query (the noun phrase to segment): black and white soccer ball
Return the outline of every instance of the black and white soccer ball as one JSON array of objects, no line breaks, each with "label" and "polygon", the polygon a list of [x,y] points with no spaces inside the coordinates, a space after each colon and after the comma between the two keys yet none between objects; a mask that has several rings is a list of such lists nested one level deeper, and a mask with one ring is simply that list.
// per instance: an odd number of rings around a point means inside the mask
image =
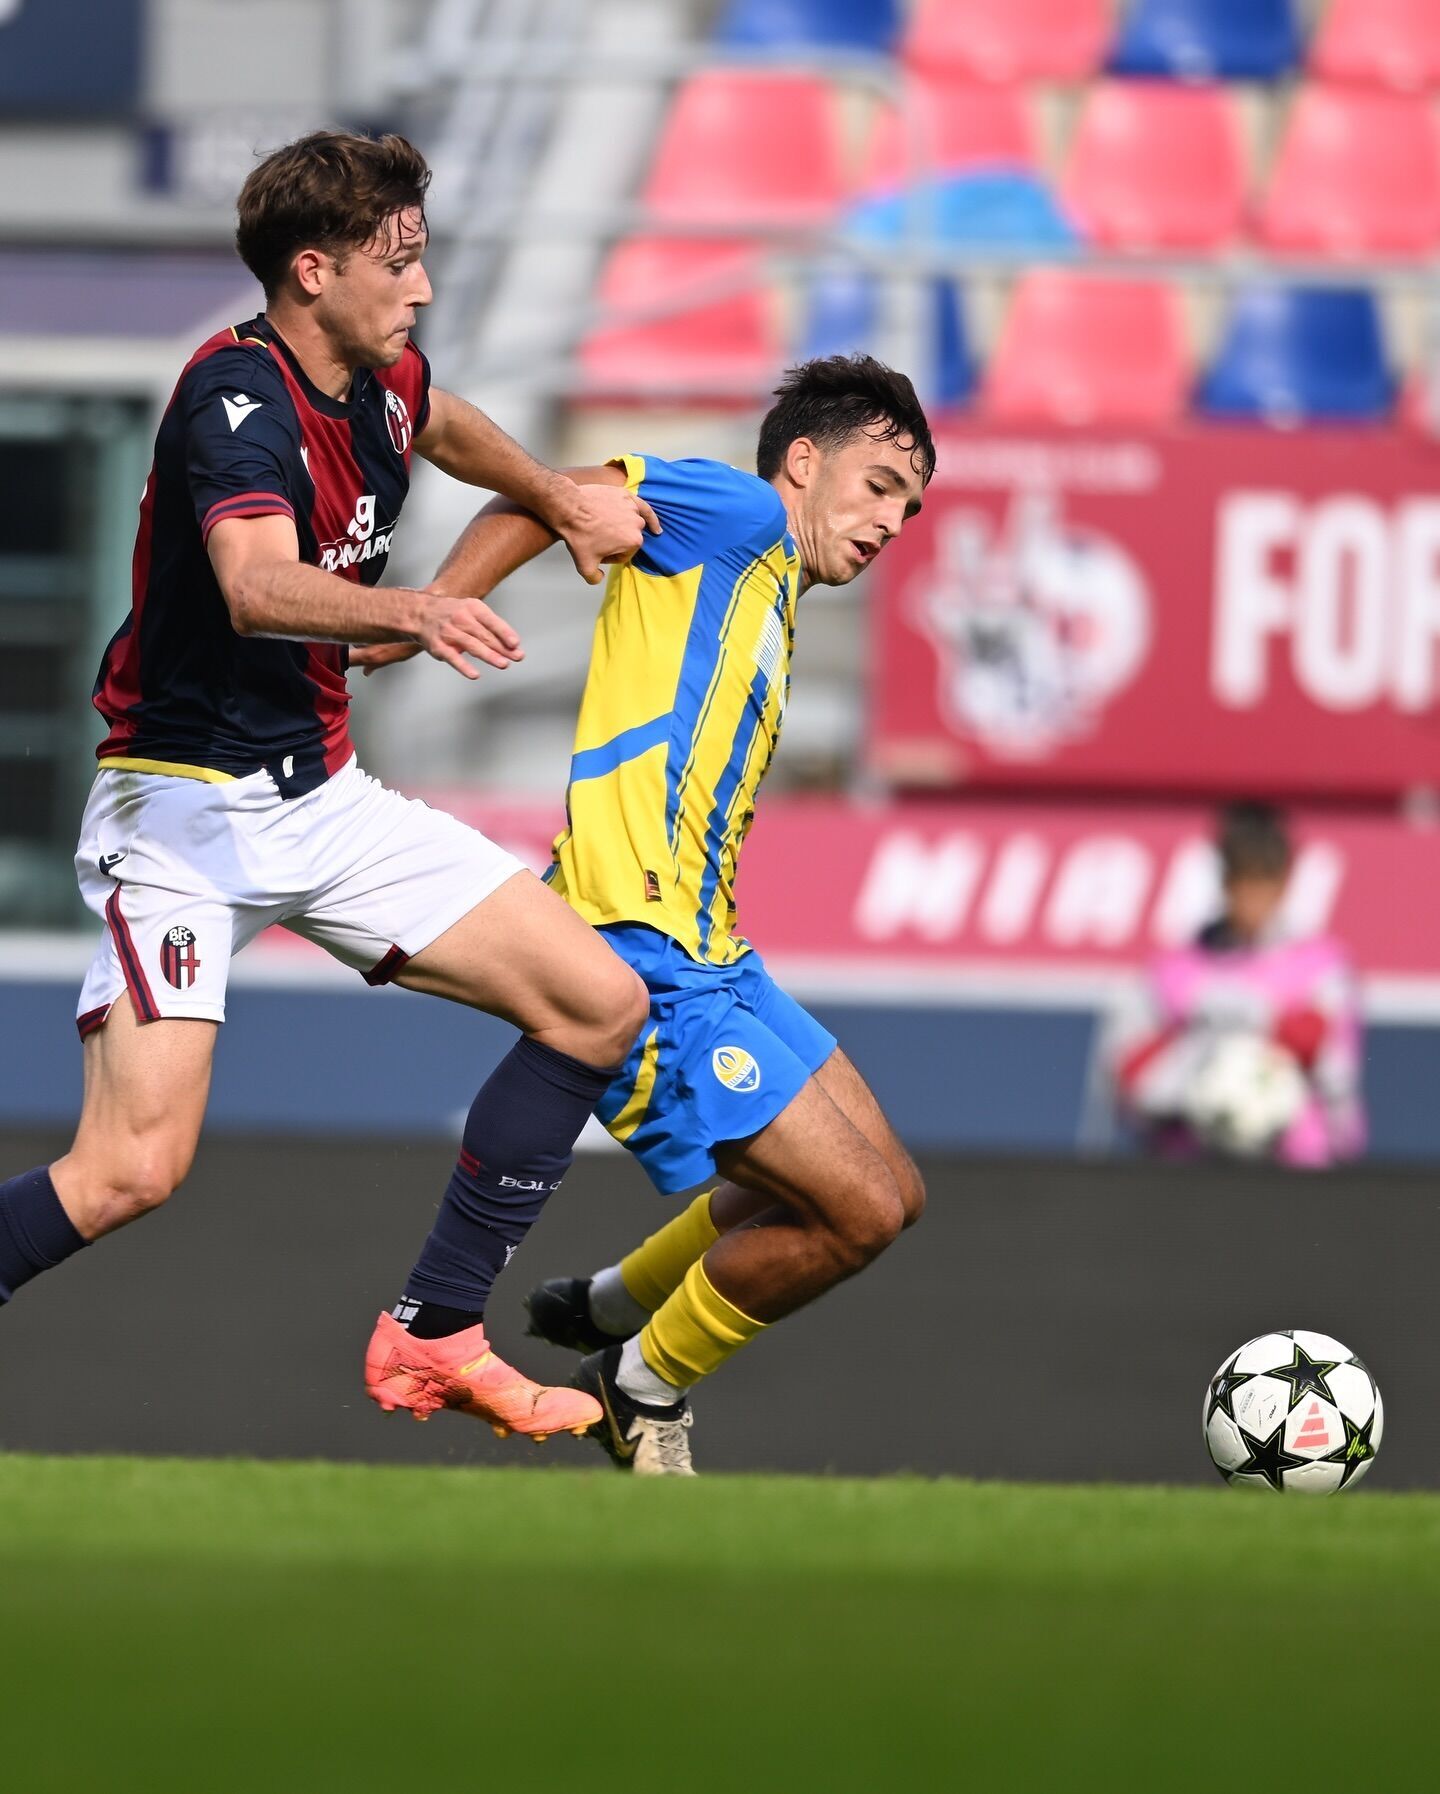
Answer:
[{"label": "black and white soccer ball", "polygon": [[1238,1157],[1255,1158],[1267,1155],[1303,1110],[1308,1094],[1306,1079],[1296,1059],[1281,1046],[1249,1031],[1227,1033],[1212,1043],[1200,1062],[1186,1094],[1186,1116],[1202,1142],[1213,1150]]},{"label": "black and white soccer ball", "polygon": [[1377,1386],[1365,1364],[1345,1346],[1323,1333],[1299,1329],[1261,1335],[1227,1358],[1208,1385],[1202,1419],[1206,1446],[1219,1473],[1234,1485],[1292,1493],[1329,1494],[1351,1487],[1367,1473],[1383,1438],[1383,1403]]}]

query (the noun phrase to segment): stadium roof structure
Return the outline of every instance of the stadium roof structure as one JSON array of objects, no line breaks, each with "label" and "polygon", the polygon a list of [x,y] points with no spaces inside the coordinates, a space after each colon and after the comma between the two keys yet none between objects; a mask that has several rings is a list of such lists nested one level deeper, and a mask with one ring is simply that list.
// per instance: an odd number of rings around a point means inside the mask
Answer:
[{"label": "stadium roof structure", "polygon": [[0,332],[33,335],[116,336],[171,339],[190,333],[228,311],[245,317],[262,302],[252,277],[232,254],[0,248]]}]

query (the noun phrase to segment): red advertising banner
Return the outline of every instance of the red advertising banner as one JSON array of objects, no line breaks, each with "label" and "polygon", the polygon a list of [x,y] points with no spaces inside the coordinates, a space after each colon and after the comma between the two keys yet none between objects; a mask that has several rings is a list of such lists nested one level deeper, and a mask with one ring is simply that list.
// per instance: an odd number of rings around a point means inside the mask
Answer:
[{"label": "red advertising banner", "polygon": [[[869,808],[835,799],[775,798],[763,803],[744,855],[737,891],[741,930],[768,956],[829,971],[842,981],[857,974],[929,978],[951,968],[1132,969],[1160,949],[1189,939],[1218,912],[1219,875],[1204,816],[1182,807],[1041,806],[1023,803],[902,803]],[[1291,818],[1297,853],[1286,900],[1291,922],[1299,932],[1338,934],[1363,972],[1395,978],[1440,977],[1436,895],[1440,890],[1440,827],[1411,826],[1396,819],[1300,811]],[[460,792],[425,793],[541,869],[547,862],[560,807],[493,802]]]},{"label": "red advertising banner", "polygon": [[874,693],[869,751],[872,766],[897,784],[1370,797],[1440,785],[1440,447],[1411,430],[1278,431],[1204,427],[1143,436],[1040,432],[1010,435],[976,426],[945,431],[923,512],[887,551],[875,573]]}]

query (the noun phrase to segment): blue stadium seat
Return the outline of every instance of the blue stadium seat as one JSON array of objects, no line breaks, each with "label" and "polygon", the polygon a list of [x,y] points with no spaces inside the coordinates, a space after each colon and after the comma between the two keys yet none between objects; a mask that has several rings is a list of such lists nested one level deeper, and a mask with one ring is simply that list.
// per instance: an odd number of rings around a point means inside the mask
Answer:
[{"label": "blue stadium seat", "polygon": [[1236,296],[1219,354],[1201,382],[1196,397],[1197,409],[1209,416],[1286,423],[1337,421],[1382,421],[1391,415],[1396,399],[1396,381],[1387,359],[1379,306],[1369,288],[1300,289],[1265,284],[1245,288]]},{"label": "blue stadium seat", "polygon": [[870,243],[899,243],[909,235],[928,237],[947,244],[1044,250],[1051,257],[1071,252],[1081,239],[1043,179],[1022,170],[987,169],[934,179],[902,193],[883,193],[860,199],[847,208],[842,229]]},{"label": "blue stadium seat", "polygon": [[785,50],[803,47],[891,54],[899,36],[901,21],[900,0],[730,0],[716,29],[715,41],[725,48]]},{"label": "blue stadium seat", "polygon": [[[845,265],[825,269],[812,281],[803,345],[804,358],[868,350],[874,353],[881,322],[881,293],[874,276],[863,269]],[[976,370],[969,342],[961,290],[956,282],[940,277],[928,284],[927,297],[925,365],[918,381],[922,399],[928,404],[951,406],[964,403],[974,393]]]},{"label": "blue stadium seat", "polygon": [[802,353],[805,358],[844,354],[872,347],[878,325],[879,294],[875,279],[862,268],[844,265],[821,270],[810,283]]},{"label": "blue stadium seat", "polygon": [[1108,66],[1115,72],[1130,75],[1191,80],[1238,79],[1269,80],[1296,68],[1301,56],[1301,38],[1293,0],[1138,0],[1123,25]]}]

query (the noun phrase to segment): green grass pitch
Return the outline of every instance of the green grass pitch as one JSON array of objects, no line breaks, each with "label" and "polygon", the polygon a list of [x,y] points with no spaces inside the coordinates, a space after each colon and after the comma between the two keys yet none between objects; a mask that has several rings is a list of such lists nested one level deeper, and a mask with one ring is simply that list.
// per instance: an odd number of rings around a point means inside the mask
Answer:
[{"label": "green grass pitch", "polygon": [[1440,1777],[1440,1498],[1366,1492],[1316,1503],[1225,1491],[724,1477],[648,1485],[596,1470],[399,1470],[351,1466],[8,1456],[0,1458],[0,1781],[17,1794],[144,1789],[156,1794],[508,1793],[512,1790],[955,1790],[1433,1788]]}]

